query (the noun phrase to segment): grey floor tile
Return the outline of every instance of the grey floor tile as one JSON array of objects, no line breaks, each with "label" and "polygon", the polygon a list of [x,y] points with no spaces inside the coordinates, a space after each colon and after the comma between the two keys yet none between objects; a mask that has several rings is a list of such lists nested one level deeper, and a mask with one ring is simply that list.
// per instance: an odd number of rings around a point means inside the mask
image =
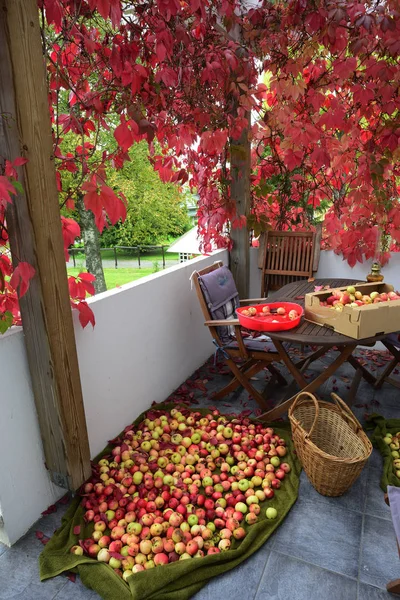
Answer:
[{"label": "grey floor tile", "polygon": [[57,593],[65,584],[65,579],[60,577],[41,583],[39,578],[38,561],[39,555],[43,548],[42,544],[36,539],[29,535],[23,537],[20,541],[11,548],[0,557],[0,600],[52,600]]},{"label": "grey floor tile", "polygon": [[256,600],[357,600],[357,582],[341,575],[327,571],[318,567],[290,557],[272,551],[264,572],[259,589],[256,595]]},{"label": "grey floor tile", "polygon": [[394,530],[391,522],[380,518],[365,515],[360,568],[360,581],[384,589],[388,581],[394,579],[399,576],[400,570],[399,560]]},{"label": "grey floor tile", "polygon": [[54,600],[99,600],[100,596],[94,591],[89,589],[83,585],[78,575],[76,581],[72,582],[68,580],[54,598]]},{"label": "grey floor tile", "polygon": [[69,507],[69,504],[65,505],[57,505],[57,511],[44,516],[36,522],[31,530],[43,532],[46,536],[51,537],[56,530],[61,526],[61,521],[63,516]]},{"label": "grey floor tile", "polygon": [[1,543],[0,544],[0,556],[5,553],[8,549],[8,547]]},{"label": "grey floor tile", "polygon": [[374,468],[381,469],[382,471],[383,466],[383,462],[381,453],[375,448],[374,448],[370,457],[368,461],[368,464],[369,468]]},{"label": "grey floor tile", "polygon": [[327,503],[315,502],[299,499],[274,536],[273,549],[289,556],[296,557],[331,571],[356,578],[358,573],[359,555],[359,550],[361,535],[362,515]]},{"label": "grey floor tile", "polygon": [[268,542],[247,560],[232,570],[222,575],[212,579],[205,587],[192,598],[192,600],[254,600],[257,589],[270,553],[270,545]]},{"label": "grey floor tile", "polygon": [[368,471],[367,490],[368,490],[365,508],[365,512],[370,515],[380,517],[391,521],[391,513],[389,508],[384,501],[384,493],[380,486],[380,481],[382,474],[382,468],[378,468],[370,467]]},{"label": "grey floor tile", "polygon": [[360,583],[359,586],[358,596],[358,600],[394,600],[395,596],[389,593],[385,590],[371,586],[366,584]]},{"label": "grey floor tile", "polygon": [[367,488],[368,469],[365,466],[360,476],[348,491],[340,497],[327,497],[323,496],[316,491],[308,480],[304,471],[303,470],[300,477],[299,498],[313,502],[321,502],[333,506],[351,510],[361,513],[363,512],[366,498]]}]

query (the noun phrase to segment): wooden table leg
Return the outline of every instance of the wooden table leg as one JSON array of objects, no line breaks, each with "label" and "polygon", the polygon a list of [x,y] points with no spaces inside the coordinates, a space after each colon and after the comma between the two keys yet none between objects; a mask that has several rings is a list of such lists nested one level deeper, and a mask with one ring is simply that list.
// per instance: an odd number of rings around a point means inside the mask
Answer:
[{"label": "wooden table leg", "polygon": [[386,587],[387,591],[392,594],[400,595],[400,579],[396,579],[388,583]]},{"label": "wooden table leg", "polygon": [[[280,342],[273,341],[283,361],[288,367],[302,391],[313,393],[328,379],[334,374],[343,363],[347,361],[356,347],[356,345],[352,345],[344,346],[339,355],[321,374],[312,381],[308,383],[300,372],[296,368],[284,351],[283,347],[279,348]],[[264,421],[273,420],[278,418],[287,412],[291,405],[293,403],[299,392],[298,392],[293,396],[280,404],[269,411],[263,414],[258,418]],[[290,363],[290,368],[288,364],[288,358]]]},{"label": "wooden table leg", "polygon": [[364,379],[369,383],[374,386],[376,382],[376,378],[359,362],[357,358],[351,355],[350,357],[349,355],[348,362],[357,370],[355,371],[360,370]]},{"label": "wooden table leg", "polygon": [[352,405],[355,399],[358,389],[362,376],[363,375],[361,369],[356,369],[355,374],[351,384],[349,392],[346,399],[346,403],[350,406]]}]

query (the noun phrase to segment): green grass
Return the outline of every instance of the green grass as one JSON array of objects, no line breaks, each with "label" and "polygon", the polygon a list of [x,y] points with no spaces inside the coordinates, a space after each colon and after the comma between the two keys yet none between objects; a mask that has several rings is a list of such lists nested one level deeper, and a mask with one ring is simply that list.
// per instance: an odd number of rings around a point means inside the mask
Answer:
[{"label": "green grass", "polygon": [[[108,290],[136,280],[155,272],[153,268],[127,268],[109,269],[105,268],[104,272],[107,288]],[[86,270],[83,268],[67,268],[68,275],[76,276],[81,272]]]}]

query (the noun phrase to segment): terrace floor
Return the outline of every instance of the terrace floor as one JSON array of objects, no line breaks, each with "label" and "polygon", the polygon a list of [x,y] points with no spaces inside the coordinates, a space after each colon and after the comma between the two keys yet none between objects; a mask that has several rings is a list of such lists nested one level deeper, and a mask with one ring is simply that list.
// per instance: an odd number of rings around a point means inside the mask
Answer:
[{"label": "terrace floor", "polygon": [[[387,581],[400,576],[400,566],[389,508],[385,505],[379,483],[381,471],[381,457],[375,449],[361,476],[348,493],[338,498],[326,498],[317,494],[302,471],[298,500],[281,526],[262,548],[238,568],[212,580],[195,596],[194,600],[364,600],[383,600],[395,597],[385,591]],[[39,530],[49,537],[59,525],[67,505],[57,504],[57,511],[41,518],[21,540],[10,549],[0,545],[0,600],[94,600],[100,596],[83,586],[78,577],[75,582],[61,576],[40,584],[38,572],[38,559],[42,546],[36,534]],[[211,359],[187,380],[169,399],[204,407],[215,405],[210,396],[212,391],[221,387],[226,380],[225,369],[214,367]],[[362,380],[353,410],[363,424],[367,414],[378,412],[387,418],[400,417],[400,391],[386,383],[378,392]],[[344,366],[335,377],[327,381],[319,392],[321,398],[328,398],[332,390],[345,399],[353,372],[351,366]],[[220,411],[229,413],[255,410],[256,406],[242,390],[217,404]],[[359,349],[372,371],[377,372],[385,365],[386,354],[377,351]],[[306,372],[311,379],[329,364],[327,358],[323,357]],[[262,374],[254,384],[261,389],[267,384]]]}]

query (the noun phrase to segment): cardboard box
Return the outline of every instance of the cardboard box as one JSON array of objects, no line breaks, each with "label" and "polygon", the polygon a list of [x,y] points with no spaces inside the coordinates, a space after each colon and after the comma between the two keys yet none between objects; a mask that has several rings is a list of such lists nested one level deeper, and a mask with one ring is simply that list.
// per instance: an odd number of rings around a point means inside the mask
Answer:
[{"label": "cardboard box", "polygon": [[[358,307],[351,307],[346,304],[341,312],[320,304],[332,295],[332,291],[324,291],[306,294],[305,299],[305,319],[314,323],[331,328],[337,332],[355,339],[364,339],[374,337],[378,335],[400,331],[400,300],[389,301],[373,304],[369,304]],[[384,283],[364,283],[355,285],[356,290],[368,295],[372,292],[387,293],[394,290],[392,285]],[[345,292],[346,287],[336,288]]]}]

